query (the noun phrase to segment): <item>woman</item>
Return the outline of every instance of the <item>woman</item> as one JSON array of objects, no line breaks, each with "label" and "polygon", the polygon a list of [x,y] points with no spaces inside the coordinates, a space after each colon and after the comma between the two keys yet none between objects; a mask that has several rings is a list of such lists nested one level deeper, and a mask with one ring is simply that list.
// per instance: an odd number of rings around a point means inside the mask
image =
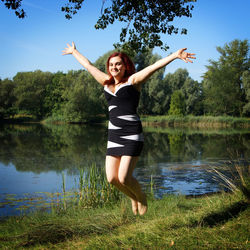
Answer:
[{"label": "woman", "polygon": [[122,192],[131,198],[132,206],[132,210],[135,215],[139,212],[140,216],[147,212],[147,202],[146,195],[142,192],[141,187],[137,180],[132,175],[143,146],[143,139],[141,123],[136,111],[139,101],[140,91],[143,83],[155,72],[161,68],[164,67],[177,58],[181,59],[185,62],[191,62],[190,58],[195,59],[194,54],[185,52],[186,49],[181,49],[167,57],[160,60],[138,72],[135,72],[134,64],[126,54],[118,52],[113,53],[107,60],[107,68],[108,74],[101,71],[91,64],[88,59],[78,52],[73,41],[71,45],[67,44],[67,47],[63,50],[63,55],[72,54],[79,62],[104,88],[105,96],[108,102],[109,110],[109,117],[108,138],[106,160],[106,173],[108,182],[112,184]]}]

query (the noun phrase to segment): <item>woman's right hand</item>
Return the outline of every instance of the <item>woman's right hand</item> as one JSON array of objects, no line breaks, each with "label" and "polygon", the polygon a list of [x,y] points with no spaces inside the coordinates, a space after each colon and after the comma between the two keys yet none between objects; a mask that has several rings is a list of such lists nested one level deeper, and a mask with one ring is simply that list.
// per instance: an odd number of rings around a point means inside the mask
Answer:
[{"label": "woman's right hand", "polygon": [[67,43],[68,48],[67,46],[63,51],[63,55],[66,55],[71,54],[75,51],[73,50],[76,50],[76,47],[74,42],[72,42],[72,45],[68,44]]}]

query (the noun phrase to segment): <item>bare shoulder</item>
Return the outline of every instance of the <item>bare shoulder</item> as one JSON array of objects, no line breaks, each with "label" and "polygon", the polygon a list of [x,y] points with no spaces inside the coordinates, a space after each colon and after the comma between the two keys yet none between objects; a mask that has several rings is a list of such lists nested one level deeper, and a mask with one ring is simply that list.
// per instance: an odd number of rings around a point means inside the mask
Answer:
[{"label": "bare shoulder", "polygon": [[151,65],[135,73],[129,77],[130,82],[133,84],[141,84],[147,81],[149,77],[153,74],[155,70],[154,69],[154,65]]}]

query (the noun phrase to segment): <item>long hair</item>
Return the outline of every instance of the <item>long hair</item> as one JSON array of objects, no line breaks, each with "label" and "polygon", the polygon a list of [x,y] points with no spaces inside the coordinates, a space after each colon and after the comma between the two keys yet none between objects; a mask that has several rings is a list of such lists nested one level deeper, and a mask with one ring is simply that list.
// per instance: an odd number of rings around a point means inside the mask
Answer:
[{"label": "long hair", "polygon": [[108,74],[110,77],[110,79],[105,81],[104,84],[109,85],[114,84],[114,82],[115,82],[113,77],[109,71],[109,63],[111,58],[114,57],[119,56],[122,60],[126,68],[125,73],[121,82],[126,82],[129,77],[130,76],[135,73],[135,68],[134,64],[130,58],[129,59],[128,55],[122,52],[114,52],[114,53],[110,55],[106,63],[107,70]]}]

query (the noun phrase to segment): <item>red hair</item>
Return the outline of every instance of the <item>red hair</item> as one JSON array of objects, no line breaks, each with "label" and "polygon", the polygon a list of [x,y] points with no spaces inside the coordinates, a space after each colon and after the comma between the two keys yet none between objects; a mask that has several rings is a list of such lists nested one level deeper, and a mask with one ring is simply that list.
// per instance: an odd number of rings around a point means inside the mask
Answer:
[{"label": "red hair", "polygon": [[110,78],[109,80],[106,80],[104,84],[109,85],[114,84],[114,82],[115,82],[113,77],[109,71],[109,63],[111,58],[118,56],[121,58],[124,64],[126,69],[125,72],[124,76],[121,82],[126,82],[129,77],[130,76],[135,73],[135,68],[134,64],[127,54],[126,54],[122,52],[114,52],[114,53],[110,55],[106,63],[107,71]]}]

